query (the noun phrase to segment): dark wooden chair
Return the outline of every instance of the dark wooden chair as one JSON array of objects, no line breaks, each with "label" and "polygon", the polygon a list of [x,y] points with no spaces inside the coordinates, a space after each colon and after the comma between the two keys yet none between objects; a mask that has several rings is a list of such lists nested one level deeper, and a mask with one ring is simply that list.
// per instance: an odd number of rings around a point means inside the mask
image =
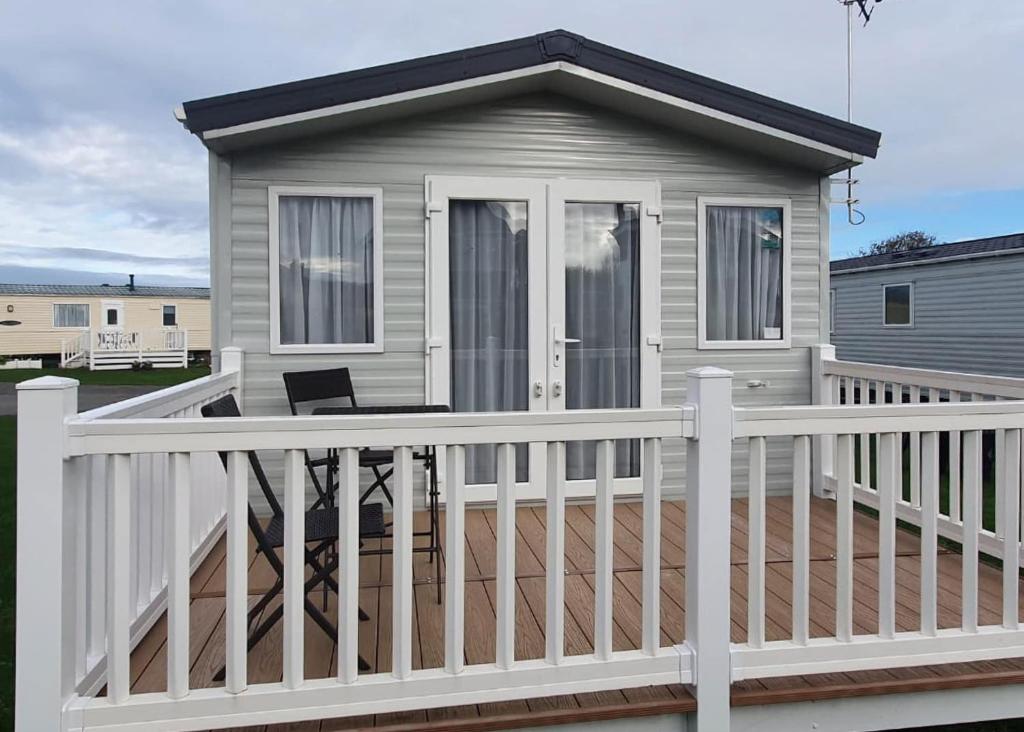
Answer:
[{"label": "dark wooden chair", "polygon": [[[284,590],[284,564],[277,550],[284,546],[284,513],[255,451],[248,451],[250,466],[271,513],[269,520],[265,523],[258,518],[250,500],[248,506],[248,525],[257,545],[257,554],[263,554],[276,577],[273,586],[248,610],[247,625],[249,630],[248,650],[252,649],[283,616],[283,604],[279,605],[256,625],[257,620],[274,598]],[[337,629],[309,599],[308,594],[321,583],[337,594],[338,586],[333,574],[338,568],[337,556],[328,552],[328,547],[336,545],[339,536],[337,510],[329,508],[313,508],[305,513],[305,562],[312,572],[305,584],[304,608],[306,612],[333,642],[337,644]],[[359,527],[361,536],[379,536],[384,533],[382,505],[378,504],[360,505]],[[237,403],[232,395],[227,395],[201,408],[202,417],[232,418],[241,416]],[[361,656],[358,667],[364,671],[370,670],[369,666]],[[222,464],[227,465],[227,453],[220,453]],[[224,672],[223,667],[214,679],[223,680]],[[367,620],[365,613],[360,609],[360,620]]]}]

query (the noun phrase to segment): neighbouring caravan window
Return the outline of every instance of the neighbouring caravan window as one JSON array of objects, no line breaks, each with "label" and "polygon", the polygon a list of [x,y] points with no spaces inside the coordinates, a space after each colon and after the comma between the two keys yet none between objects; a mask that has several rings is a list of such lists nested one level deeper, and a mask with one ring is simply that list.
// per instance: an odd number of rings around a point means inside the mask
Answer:
[{"label": "neighbouring caravan window", "polygon": [[790,269],[789,200],[700,198],[698,202],[698,272],[699,348],[788,348],[790,341]]},{"label": "neighbouring caravan window", "polygon": [[166,327],[173,327],[177,325],[176,310],[176,305],[162,305],[162,324]]},{"label": "neighbouring caravan window", "polygon": [[70,304],[58,303],[53,305],[53,327],[58,328],[87,328],[90,324],[90,306],[87,304]]},{"label": "neighbouring caravan window", "polygon": [[351,352],[383,350],[383,307],[381,231],[382,194],[380,189],[270,187],[269,193],[271,270],[272,352]]},{"label": "neighbouring caravan window", "polygon": [[832,288],[829,294],[829,310],[830,314],[829,329],[830,334],[836,334],[837,303],[837,296],[836,289]]},{"label": "neighbouring caravan window", "polygon": [[888,285],[883,286],[883,325],[888,326],[911,326],[913,322],[913,300],[912,285],[908,283]]}]

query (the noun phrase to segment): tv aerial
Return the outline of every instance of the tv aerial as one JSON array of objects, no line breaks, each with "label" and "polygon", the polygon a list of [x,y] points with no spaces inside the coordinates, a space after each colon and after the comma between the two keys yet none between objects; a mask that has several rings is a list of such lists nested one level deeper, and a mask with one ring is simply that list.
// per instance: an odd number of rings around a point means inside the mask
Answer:
[{"label": "tv aerial", "polygon": [[[853,123],[853,32],[855,20],[863,19],[863,27],[868,24],[877,6],[883,0],[838,0],[839,4],[845,6],[847,17],[847,121]],[[847,193],[845,199],[839,199],[847,206],[848,214],[848,222],[852,225],[861,225],[866,219],[865,215],[856,207],[860,200],[854,196],[854,187],[859,181],[852,177],[852,167],[847,170],[846,179],[834,179],[833,182],[846,185]]]}]

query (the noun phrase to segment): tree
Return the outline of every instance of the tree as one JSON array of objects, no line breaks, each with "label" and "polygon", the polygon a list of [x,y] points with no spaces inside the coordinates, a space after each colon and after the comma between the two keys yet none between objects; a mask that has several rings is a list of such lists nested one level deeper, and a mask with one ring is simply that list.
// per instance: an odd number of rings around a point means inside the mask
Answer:
[{"label": "tree", "polygon": [[914,230],[900,233],[882,240],[875,241],[868,247],[861,250],[859,255],[864,256],[888,253],[903,252],[932,246],[937,243],[935,236],[919,230]]}]

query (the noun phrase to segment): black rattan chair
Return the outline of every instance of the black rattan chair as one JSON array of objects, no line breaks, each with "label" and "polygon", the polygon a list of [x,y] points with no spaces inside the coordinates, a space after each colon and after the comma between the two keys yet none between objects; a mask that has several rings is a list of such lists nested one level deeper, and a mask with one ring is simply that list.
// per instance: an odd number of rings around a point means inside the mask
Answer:
[{"label": "black rattan chair", "polygon": [[[329,401],[348,400],[350,407],[358,407],[349,369],[341,368],[282,373],[290,408],[293,415],[300,415],[300,406],[315,402],[321,405]],[[428,509],[430,516],[429,530],[414,532],[414,537],[430,537],[428,546],[415,547],[413,551],[430,553],[429,561],[436,564],[437,602],[441,602],[439,503],[435,466],[435,451],[428,445],[422,453],[416,453],[416,457],[422,461],[430,476],[430,488],[428,492]],[[359,466],[371,469],[374,479],[360,496],[360,505],[365,505],[369,497],[379,488],[390,505],[394,504],[387,482],[393,474],[393,450],[367,447],[359,450]],[[336,453],[329,451],[326,457],[315,458],[306,451],[305,462],[321,500],[328,505],[333,505],[333,488],[337,465]],[[364,549],[363,554],[389,553],[390,549]],[[325,470],[325,481],[321,482],[315,471],[322,466]],[[391,534],[387,533],[381,538],[389,538]],[[390,523],[385,523],[385,529],[390,528]]]},{"label": "black rattan chair", "polygon": [[[249,629],[248,650],[252,649],[283,616],[283,605],[279,605],[254,628],[254,622],[284,587],[284,565],[276,550],[284,546],[284,512],[272,488],[256,452],[250,451],[248,455],[250,466],[271,512],[270,520],[265,524],[258,518],[250,501],[248,507],[248,525],[257,545],[256,553],[262,553],[276,576],[274,584],[249,610],[247,624]],[[337,644],[337,629],[308,598],[308,593],[322,583],[337,594],[338,586],[332,574],[338,567],[337,557],[326,550],[338,541],[338,510],[326,508],[313,508],[305,513],[305,561],[312,573],[305,583],[304,607],[306,612],[333,641]],[[359,527],[361,536],[379,536],[384,533],[382,505],[378,504],[360,505]],[[233,396],[227,395],[201,408],[202,417],[241,417],[238,406]],[[359,670],[367,671],[371,668],[360,655]],[[221,460],[226,469],[227,453],[220,453]],[[224,674],[223,667],[214,679],[222,681]],[[367,620],[365,613],[360,609],[360,620]]]}]

